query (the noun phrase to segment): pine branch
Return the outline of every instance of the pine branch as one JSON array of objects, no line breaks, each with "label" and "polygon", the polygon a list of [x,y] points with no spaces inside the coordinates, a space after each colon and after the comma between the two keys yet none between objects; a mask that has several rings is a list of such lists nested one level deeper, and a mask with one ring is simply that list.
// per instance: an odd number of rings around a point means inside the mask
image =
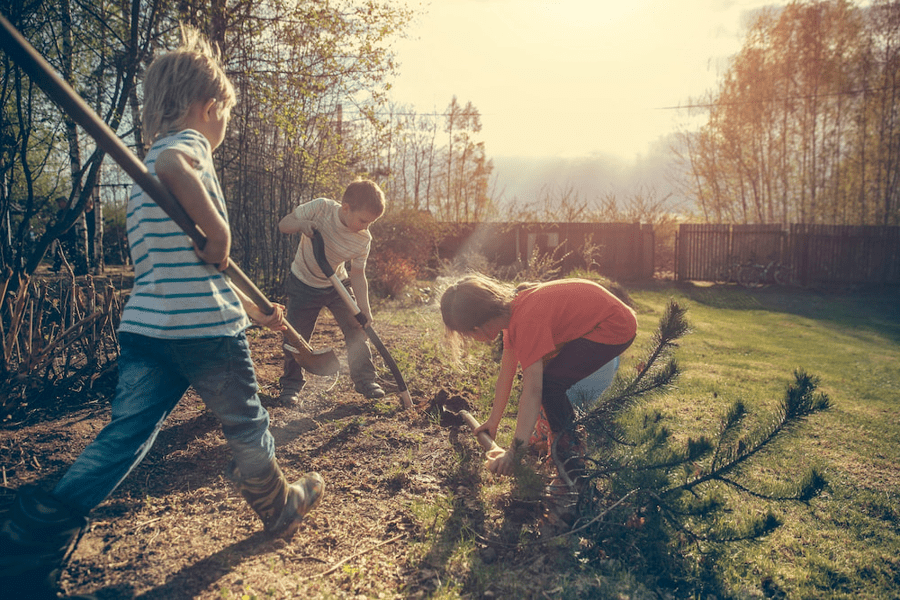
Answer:
[{"label": "pine branch", "polygon": [[[691,330],[685,318],[686,310],[672,300],[667,306],[658,327],[651,340],[649,353],[635,377],[628,383],[619,375],[609,390],[604,395],[604,399],[577,421],[590,430],[596,429],[609,433],[609,438],[622,444],[625,437],[615,434],[616,428],[613,423],[615,415],[634,404],[638,399],[651,393],[661,391],[671,386],[679,373],[678,362],[668,357],[677,345],[677,341]],[[660,361],[665,361],[662,366],[657,365]]]},{"label": "pine branch", "polygon": [[742,527],[738,528],[721,521],[716,524],[712,534],[708,533],[700,533],[685,524],[685,517],[696,517],[703,518],[711,513],[717,513],[723,509],[724,505],[715,499],[707,499],[693,511],[679,511],[664,499],[658,496],[652,495],[656,500],[660,513],[668,524],[696,541],[715,542],[735,542],[756,539],[780,526],[782,521],[770,511],[752,518]]},{"label": "pine branch", "polygon": [[726,444],[743,420],[746,415],[746,408],[742,401],[738,400],[730,405],[726,413],[721,422],[715,452],[712,461],[713,465],[717,463],[721,455],[722,451],[726,448]]},{"label": "pine branch", "polygon": [[[625,396],[638,393],[638,385],[646,375],[651,372],[657,360],[667,357],[678,346],[676,341],[691,331],[685,318],[686,310],[674,301],[670,301],[661,317],[659,326],[651,339],[651,352],[644,363],[643,367],[633,381],[622,391],[621,395]],[[652,389],[658,386],[651,386]]]},{"label": "pine branch", "polygon": [[592,437],[606,440],[610,440],[618,444],[626,446],[632,446],[636,445],[627,439],[614,419],[614,415],[603,407],[591,412],[576,420],[573,426],[583,425],[587,433]]},{"label": "pine branch", "polygon": [[778,436],[811,414],[827,409],[831,403],[824,393],[814,393],[819,379],[800,370],[794,370],[795,382],[788,385],[784,398],[772,421],[768,426],[756,433],[739,439],[720,455],[720,459],[711,463],[708,469],[689,481],[666,491],[666,493],[690,490],[703,483],[714,480],[725,481],[726,474],[734,470],[749,459]]},{"label": "pine branch", "polygon": [[753,518],[740,529],[730,528],[726,525],[720,525],[716,536],[711,535],[703,536],[704,541],[725,542],[736,542],[757,539],[779,527],[783,522],[771,512],[767,512],[766,514]]},{"label": "pine branch", "polygon": [[807,501],[816,495],[824,487],[827,482],[823,476],[815,469],[810,469],[800,481],[797,485],[793,487],[791,492],[785,493],[765,493],[753,490],[742,484],[728,477],[720,477],[719,480],[749,495],[763,500],[782,501],[796,500],[801,501]]}]

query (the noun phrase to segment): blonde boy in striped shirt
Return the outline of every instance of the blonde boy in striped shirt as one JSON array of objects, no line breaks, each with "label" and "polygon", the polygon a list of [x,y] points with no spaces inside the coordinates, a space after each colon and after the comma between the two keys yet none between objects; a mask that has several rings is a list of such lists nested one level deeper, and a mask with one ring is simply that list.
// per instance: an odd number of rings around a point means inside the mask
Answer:
[{"label": "blonde boy in striped shirt", "polygon": [[279,305],[269,318],[221,274],[228,261],[231,238],[224,201],[212,161],[212,153],[223,141],[235,95],[212,47],[194,29],[184,28],[181,48],[157,58],[145,72],[144,134],[152,144],[144,163],[169,189],[207,236],[207,244],[201,251],[153,201],[136,186],[128,203],[127,227],[135,271],[135,285],[124,310],[119,331],[119,378],[110,421],[72,464],[50,494],[37,485],[19,489],[8,517],[0,525],[0,588],[8,598],[55,598],[60,572],[88,522],[88,513],[107,498],[150,450],[164,422],[191,385],[219,420],[233,458],[225,470],[272,536],[289,537],[298,527],[305,514],[318,504],[324,492],[324,482],[318,473],[308,473],[295,483],[289,483],[276,460],[268,413],[259,401],[254,368],[244,330],[250,325],[248,317],[274,330],[283,329],[283,309]]}]

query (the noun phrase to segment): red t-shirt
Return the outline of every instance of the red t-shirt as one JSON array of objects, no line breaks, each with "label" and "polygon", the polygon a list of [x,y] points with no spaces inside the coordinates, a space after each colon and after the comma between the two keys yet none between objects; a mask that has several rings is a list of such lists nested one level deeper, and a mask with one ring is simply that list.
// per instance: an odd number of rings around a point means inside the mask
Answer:
[{"label": "red t-shirt", "polygon": [[628,342],[635,336],[637,328],[636,316],[631,309],[605,288],[591,281],[579,279],[567,279],[544,283],[532,288],[520,291],[510,305],[512,312],[508,329],[504,333],[504,344],[511,348],[523,370],[541,358],[551,359],[565,343],[581,338],[608,345],[616,345]]}]

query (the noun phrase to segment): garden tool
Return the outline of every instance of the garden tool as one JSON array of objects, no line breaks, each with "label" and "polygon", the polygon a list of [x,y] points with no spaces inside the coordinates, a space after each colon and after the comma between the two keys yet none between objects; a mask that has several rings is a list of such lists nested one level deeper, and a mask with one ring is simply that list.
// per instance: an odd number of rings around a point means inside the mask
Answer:
[{"label": "garden tool", "polygon": [[[178,202],[161,182],[152,176],[147,169],[114,133],[84,101],[52,68],[6,19],[0,16],[0,43],[7,54],[32,80],[96,141],[97,145],[107,153],[166,213],[192,240],[201,250],[206,242],[206,237],[196,226]],[[285,321],[288,330],[283,331],[285,347],[305,370],[318,375],[330,375],[339,371],[340,365],[333,349],[314,351],[308,343]],[[223,273],[267,315],[271,315],[275,308],[232,259]]]},{"label": "garden tool", "polygon": [[[486,431],[482,431],[477,434],[476,439],[487,454],[490,450],[501,449]],[[469,426],[473,432],[481,425],[475,417],[466,410],[460,410],[458,414]]]},{"label": "garden tool", "polygon": [[[481,425],[475,417],[468,411],[468,403],[464,397],[458,395],[450,396],[448,392],[442,389],[433,400],[433,406],[439,410],[439,417],[446,415],[461,419],[473,432]],[[501,449],[485,430],[477,434],[476,438],[479,444],[486,453],[495,449]],[[442,424],[445,419],[441,418]]]},{"label": "garden tool", "polygon": [[387,364],[397,385],[403,407],[408,410],[414,407],[404,379],[395,361],[373,328],[368,322],[367,318],[336,274],[326,257],[324,239],[318,230],[314,230],[312,240],[313,251],[318,265],[347,306],[354,313],[354,317],[360,324]]}]

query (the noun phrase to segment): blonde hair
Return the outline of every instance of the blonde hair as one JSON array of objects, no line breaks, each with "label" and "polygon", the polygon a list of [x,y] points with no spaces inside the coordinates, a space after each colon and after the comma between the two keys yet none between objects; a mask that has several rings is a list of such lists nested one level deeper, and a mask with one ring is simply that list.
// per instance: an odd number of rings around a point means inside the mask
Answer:
[{"label": "blonde hair", "polygon": [[482,274],[473,273],[463,277],[444,291],[441,298],[440,307],[445,328],[450,332],[469,335],[476,327],[480,327],[495,317],[511,315],[510,304],[518,291],[514,287]]},{"label": "blonde hair", "polygon": [[374,181],[368,180],[358,180],[348,185],[342,197],[342,204],[346,204],[353,211],[365,210],[376,216],[381,216],[385,209],[385,199],[384,194],[380,187]]},{"label": "blonde hair", "polygon": [[143,133],[146,146],[150,146],[159,136],[182,129],[190,108],[195,103],[216,99],[226,110],[237,104],[233,86],[221,66],[218,48],[210,43],[198,30],[189,26],[181,25],[181,45],[174,51],[159,56],[152,61],[145,74],[144,80]]}]

